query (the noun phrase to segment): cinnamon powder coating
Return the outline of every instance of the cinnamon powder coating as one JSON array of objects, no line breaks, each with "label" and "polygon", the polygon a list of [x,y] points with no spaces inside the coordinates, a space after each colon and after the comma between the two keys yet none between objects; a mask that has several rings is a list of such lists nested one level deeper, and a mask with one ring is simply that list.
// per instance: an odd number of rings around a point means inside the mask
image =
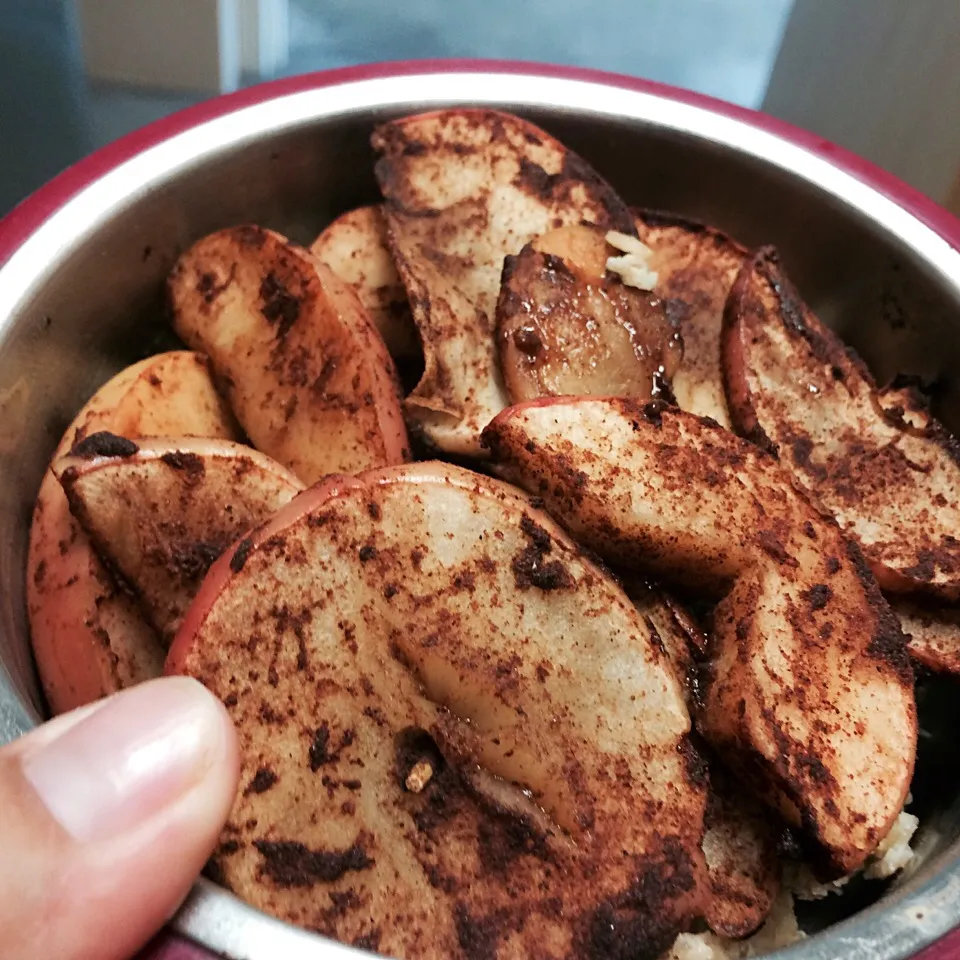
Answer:
[{"label": "cinnamon powder coating", "polygon": [[[699,910],[700,837],[706,785],[689,738],[690,722],[684,698],[651,631],[618,588],[551,520],[505,486],[449,465],[420,465],[366,483],[354,481],[304,511],[288,526],[252,539],[239,570],[220,567],[224,588],[207,596],[196,636],[178,664],[227,702],[240,734],[244,783],[252,787],[237,799],[224,836],[241,844],[232,855],[217,858],[225,882],[244,899],[271,914],[353,943],[375,936],[377,949],[394,956],[494,957],[520,954],[541,959],[596,955],[612,917],[623,954],[653,960]],[[662,782],[646,773],[648,763],[669,773]]]}]

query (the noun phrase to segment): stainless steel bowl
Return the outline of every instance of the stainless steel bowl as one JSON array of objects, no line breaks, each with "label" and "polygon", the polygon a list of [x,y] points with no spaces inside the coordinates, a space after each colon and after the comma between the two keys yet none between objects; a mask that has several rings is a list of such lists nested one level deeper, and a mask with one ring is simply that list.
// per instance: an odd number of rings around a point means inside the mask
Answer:
[{"label": "stainless steel bowl", "polygon": [[[545,127],[593,163],[630,203],[675,210],[719,225],[750,244],[775,243],[803,294],[862,354],[881,379],[899,370],[924,376],[934,384],[942,417],[960,427],[960,225],[922,197],[856,158],[778,122],[716,101],[645,83],[596,73],[505,64],[444,63],[361,68],[273,83],[202,105],[133,135],[78,165],[11,213],[0,230],[0,743],[30,727],[44,715],[28,648],[22,576],[30,511],[47,458],[72,415],[110,372],[168,343],[161,298],[162,281],[178,253],[204,233],[237,222],[256,222],[308,242],[336,213],[377,198],[367,137],[375,121],[448,103],[486,104],[520,113]],[[873,904],[866,889],[820,908],[808,919],[816,927],[842,911],[864,907],[780,955],[788,958],[882,960],[912,956],[960,922],[960,766],[951,750],[953,731],[960,730],[960,708],[948,685],[928,680],[920,691],[924,726],[914,808],[922,818],[920,868]],[[356,952],[266,918],[209,883],[200,882],[173,926],[191,940],[237,960],[358,956]],[[941,960],[960,954],[957,935],[933,949]]]}]

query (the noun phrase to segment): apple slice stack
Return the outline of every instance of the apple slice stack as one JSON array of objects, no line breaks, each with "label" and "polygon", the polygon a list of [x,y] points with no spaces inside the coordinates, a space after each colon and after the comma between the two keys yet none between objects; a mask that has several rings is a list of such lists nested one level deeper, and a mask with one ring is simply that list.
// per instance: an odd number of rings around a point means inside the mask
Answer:
[{"label": "apple slice stack", "polygon": [[233,226],[201,239],[179,259],[167,283],[174,329],[190,349],[144,360],[101,388],[64,436],[40,490],[32,528],[27,580],[31,633],[51,708],[67,709],[165,670],[195,676],[221,697],[237,724],[244,758],[240,792],[207,872],[247,901],[280,918],[372,950],[400,957],[657,958],[691,928],[743,939],[783,902],[778,835],[788,827],[823,880],[844,876],[879,858],[909,794],[918,722],[910,660],[960,673],[960,617],[946,606],[960,595],[955,443],[909,392],[877,389],[862,366],[795,296],[771,251],[752,254],[724,233],[673,214],[632,211],[587,163],[528,121],[489,110],[451,109],[385,123],[372,136],[383,205],[345,212],[306,249],[261,226]]}]

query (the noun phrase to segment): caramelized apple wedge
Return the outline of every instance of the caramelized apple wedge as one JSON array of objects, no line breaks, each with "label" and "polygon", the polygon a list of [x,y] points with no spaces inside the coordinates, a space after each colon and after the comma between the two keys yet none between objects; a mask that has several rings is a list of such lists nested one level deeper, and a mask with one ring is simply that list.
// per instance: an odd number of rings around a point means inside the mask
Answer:
[{"label": "caramelized apple wedge", "polygon": [[404,288],[387,245],[386,227],[380,206],[366,206],[344,213],[325,228],[310,247],[311,253],[342,279],[351,284],[383,339],[392,357],[398,362],[422,362],[422,353]]},{"label": "caramelized apple wedge", "polygon": [[483,434],[502,472],[542,498],[552,513],[593,550],[616,561],[682,577],[689,584],[725,585],[715,616],[700,728],[717,752],[791,823],[804,829],[826,874],[841,875],[856,869],[884,838],[901,810],[912,777],[917,731],[912,672],[901,632],[857,547],[795,491],[780,465],[757,448],[711,422],[655,402],[574,398],[536,401],[505,410]]},{"label": "caramelized apple wedge", "polygon": [[[164,650],[134,601],[116,585],[73,516],[54,472],[48,470],[41,484],[31,524],[26,583],[27,607],[33,651],[47,701],[53,713],[64,712],[161,673]],[[239,427],[214,388],[207,358],[192,352],[176,351],[151,357],[124,370],[102,386],[78,414],[57,447],[54,460],[76,446],[82,447],[89,435],[105,429],[124,436],[195,435],[236,439]]]},{"label": "caramelized apple wedge", "polygon": [[425,376],[404,403],[408,417],[430,443],[449,453],[480,456],[479,432],[509,401],[498,366],[493,322],[505,256],[519,253],[525,244],[554,227],[587,222],[633,235],[632,217],[611,188],[583,161],[543,131],[517,117],[482,109],[451,109],[404,118],[380,126],[371,140],[380,157],[375,170],[383,194],[388,241],[420,334],[425,356]]},{"label": "caramelized apple wedge", "polygon": [[497,314],[497,338],[504,381],[513,403],[545,396],[572,395],[616,395],[647,399],[668,392],[682,355],[682,343],[663,301],[646,291],[624,284],[616,274],[606,272],[606,259],[615,252],[606,242],[604,229],[584,224],[553,230],[524,247],[518,255],[505,257]]},{"label": "caramelized apple wedge", "polygon": [[277,234],[257,227],[243,226],[224,230],[202,239],[182,256],[169,277],[168,288],[175,330],[188,345],[209,355],[238,419],[255,447],[282,463],[308,485],[329,472],[350,472],[409,459],[395,370],[387,350],[351,287],[308,253]]},{"label": "caramelized apple wedge", "polygon": [[731,412],[737,430],[762,445],[775,448],[796,485],[837,521],[845,532],[859,543],[881,586],[892,592],[924,592],[948,599],[960,599],[960,451],[956,440],[934,419],[920,409],[905,409],[902,391],[889,398],[877,389],[867,369],[797,296],[772,248],[763,248],[746,263],[733,288],[726,309],[723,347],[724,369]]},{"label": "caramelized apple wedge", "polygon": [[422,463],[325,481],[302,495],[213,566],[169,654],[168,671],[192,674],[224,700],[240,731],[243,785],[214,860],[216,874],[241,897],[273,915],[391,956],[435,958],[484,957],[658,956],[699,911],[698,864],[705,792],[684,698],[660,647],[618,586],[522,494],[506,485],[447,464]]},{"label": "caramelized apple wedge", "polygon": [[681,408],[695,414],[711,417],[723,426],[731,427],[721,371],[720,347],[724,308],[729,292],[749,251],[721,231],[675,214],[646,210],[633,209],[638,237],[650,248],[649,266],[657,275],[656,294],[663,299],[682,301],[686,309],[679,312],[680,330],[684,345],[683,363],[674,375],[672,385],[674,397]]},{"label": "caramelized apple wedge", "polygon": [[169,645],[208,568],[225,549],[256,525],[261,524],[304,488],[288,470],[252,448],[222,440],[174,439],[128,441],[104,432],[89,438],[93,443],[56,460],[51,468],[64,490],[72,512],[109,566],[137,597],[165,646]]}]

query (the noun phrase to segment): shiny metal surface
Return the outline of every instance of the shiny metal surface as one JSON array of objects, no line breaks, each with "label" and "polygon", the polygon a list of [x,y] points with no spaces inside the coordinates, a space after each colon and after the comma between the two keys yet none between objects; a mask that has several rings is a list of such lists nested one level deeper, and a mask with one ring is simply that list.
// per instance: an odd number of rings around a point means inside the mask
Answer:
[{"label": "shiny metal surface", "polygon": [[[306,242],[337,213],[377,197],[367,139],[373,123],[386,117],[449,103],[482,103],[522,112],[592,161],[630,203],[675,210],[717,224],[750,244],[775,243],[803,295],[861,352],[881,380],[900,370],[935,380],[941,415],[955,428],[960,426],[960,255],[945,239],[886,196],[814,152],[739,119],[653,93],[573,79],[474,72],[383,77],[295,92],[210,120],[147,149],[78,192],[31,235],[0,270],[0,739],[8,739],[42,716],[26,638],[22,578],[29,511],[48,456],[73,413],[110,372],[170,342],[162,316],[161,282],[179,251],[208,231],[236,222],[254,221]],[[952,731],[960,728],[960,709],[949,689],[930,681],[921,690],[924,728],[914,808],[923,822],[921,868],[884,899],[780,955],[793,960],[889,960],[905,957],[932,942],[960,920],[960,770],[952,754]],[[358,956],[355,952],[269,920],[205,881],[199,884],[175,924],[187,936],[238,960]],[[869,904],[870,890],[859,889],[809,915],[814,928],[834,918],[831,911]]]}]

